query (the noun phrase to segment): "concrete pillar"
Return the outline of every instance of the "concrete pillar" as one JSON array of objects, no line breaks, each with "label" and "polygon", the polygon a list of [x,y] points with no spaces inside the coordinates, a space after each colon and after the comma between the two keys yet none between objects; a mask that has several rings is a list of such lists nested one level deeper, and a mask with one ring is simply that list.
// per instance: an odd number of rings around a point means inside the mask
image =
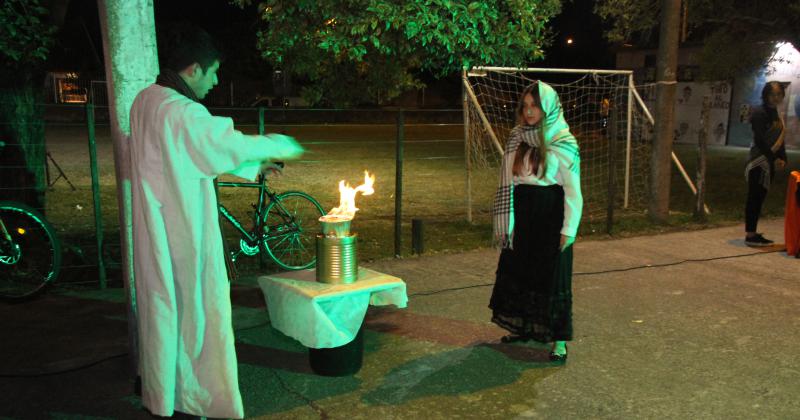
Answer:
[{"label": "concrete pillar", "polygon": [[130,166],[130,125],[129,116],[132,103],[138,92],[155,81],[159,69],[157,55],[153,0],[97,0],[102,33],[112,138],[114,153],[121,239],[122,271],[126,294],[128,298],[128,325],[129,347],[134,373],[138,373],[138,336],[132,254],[132,234]]}]

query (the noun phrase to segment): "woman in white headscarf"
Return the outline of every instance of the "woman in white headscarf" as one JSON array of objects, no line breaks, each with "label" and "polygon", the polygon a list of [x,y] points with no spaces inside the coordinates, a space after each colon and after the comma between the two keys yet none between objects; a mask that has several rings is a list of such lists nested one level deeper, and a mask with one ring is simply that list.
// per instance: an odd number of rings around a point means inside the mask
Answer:
[{"label": "woman in white headscarf", "polygon": [[566,342],[573,338],[571,307],[572,248],[580,221],[583,203],[580,186],[580,162],[578,145],[565,120],[558,95],[552,87],[542,82],[536,82],[523,91],[517,109],[517,124],[510,133],[501,167],[500,182],[494,201],[493,224],[496,243],[502,247],[496,275],[496,281],[489,306],[493,311],[492,321],[511,333],[501,339],[506,343],[532,340],[545,343],[553,343],[550,359],[558,363],[566,363],[567,353]]}]

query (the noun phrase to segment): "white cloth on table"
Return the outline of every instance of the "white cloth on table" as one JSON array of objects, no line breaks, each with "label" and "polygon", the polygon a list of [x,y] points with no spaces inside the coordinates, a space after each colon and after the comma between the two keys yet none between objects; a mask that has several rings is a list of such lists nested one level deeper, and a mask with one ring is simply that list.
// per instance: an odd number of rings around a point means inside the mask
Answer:
[{"label": "white cloth on table", "polygon": [[405,283],[399,278],[364,268],[359,268],[358,280],[350,284],[328,284],[315,282],[315,270],[303,270],[260,277],[258,281],[266,297],[270,320],[273,327],[285,334],[296,339],[305,346],[311,348],[331,348],[343,346],[354,339],[360,328],[369,305],[379,306],[394,305],[400,308],[405,308],[408,300]]}]

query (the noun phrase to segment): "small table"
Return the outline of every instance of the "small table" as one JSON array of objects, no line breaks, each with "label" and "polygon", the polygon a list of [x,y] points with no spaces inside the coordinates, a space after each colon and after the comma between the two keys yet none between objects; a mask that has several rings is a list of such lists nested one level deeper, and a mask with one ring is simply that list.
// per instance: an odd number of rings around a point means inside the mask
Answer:
[{"label": "small table", "polygon": [[360,369],[363,352],[363,343],[361,339],[361,328],[368,306],[396,305],[399,309],[407,306],[406,284],[399,278],[360,267],[357,281],[350,284],[329,284],[316,282],[314,269],[279,273],[258,278],[258,282],[266,298],[270,321],[273,327],[285,334],[296,339],[309,349],[309,358],[312,368],[316,373],[327,376],[340,376],[353,374]]}]

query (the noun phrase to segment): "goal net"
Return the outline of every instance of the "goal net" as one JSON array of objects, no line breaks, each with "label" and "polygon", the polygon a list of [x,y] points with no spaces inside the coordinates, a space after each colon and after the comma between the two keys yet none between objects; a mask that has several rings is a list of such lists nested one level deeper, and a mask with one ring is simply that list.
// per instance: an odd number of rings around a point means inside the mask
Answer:
[{"label": "goal net", "polygon": [[[547,69],[474,68],[464,74],[464,110],[468,181],[470,186],[476,174],[492,173],[495,181],[508,134],[516,122],[515,111],[521,92],[534,81],[540,80],[549,84],[558,92],[567,121],[580,146],[582,189],[584,200],[583,222],[599,222],[612,220],[614,209],[642,210],[646,208],[651,147],[653,135],[652,125],[636,99],[630,71],[618,71]],[[649,97],[653,93],[649,91],[640,96]]]}]

